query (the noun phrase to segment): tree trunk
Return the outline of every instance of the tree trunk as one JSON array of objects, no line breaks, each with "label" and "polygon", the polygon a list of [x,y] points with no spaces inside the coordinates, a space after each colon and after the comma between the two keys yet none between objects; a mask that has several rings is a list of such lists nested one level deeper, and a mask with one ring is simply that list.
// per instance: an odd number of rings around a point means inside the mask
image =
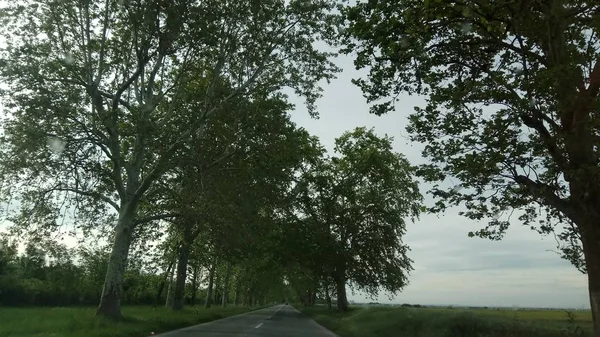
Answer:
[{"label": "tree trunk", "polygon": [[179,252],[177,268],[177,276],[175,285],[174,296],[172,306],[172,310],[178,311],[183,309],[185,297],[185,289],[187,274],[187,270],[189,255],[191,244],[188,240],[184,239],[180,247]]},{"label": "tree trunk", "polygon": [[346,312],[349,310],[345,285],[345,278],[341,276],[340,276],[336,278],[337,305],[337,309],[342,312]]},{"label": "tree trunk", "polygon": [[196,263],[193,268],[192,290],[192,291],[190,299],[190,305],[193,306],[195,305],[195,300],[196,300],[199,281],[201,277],[201,273],[200,266]]},{"label": "tree trunk", "polygon": [[227,303],[227,292],[229,284],[229,280],[231,272],[231,264],[228,262],[227,264],[225,277],[223,286],[222,295],[222,306],[225,307],[226,307]]},{"label": "tree trunk", "polygon": [[326,279],[325,284],[325,292],[326,302],[329,310],[331,310],[332,303],[331,298],[330,289],[330,285],[328,279]]},{"label": "tree trunk", "polygon": [[121,319],[121,299],[123,291],[123,284],[129,250],[132,238],[134,213],[130,212],[129,214],[126,213],[120,214],[118,222],[115,231],[115,235],[111,253],[109,260],[106,274],[102,293],[99,305],[96,311],[96,316],[99,316],[116,319]]},{"label": "tree trunk", "polygon": [[250,293],[250,289],[248,288],[247,288],[243,298],[242,301],[242,306],[246,306],[246,305],[248,302]]},{"label": "tree trunk", "polygon": [[172,260],[169,264],[169,265],[159,286],[156,297],[155,301],[155,305],[157,305],[160,303],[160,299],[164,290],[164,287],[173,267],[174,267],[175,261],[176,260]]},{"label": "tree trunk", "polygon": [[174,269],[172,269],[170,274],[168,287],[167,290],[167,294],[165,302],[165,307],[169,307],[171,305],[172,301],[172,289],[174,274]]},{"label": "tree trunk", "polygon": [[588,226],[587,227],[584,235],[582,235],[582,241],[588,279],[588,285],[590,301],[590,305],[592,313],[592,318],[594,329],[594,336],[600,337],[600,227],[595,223]]},{"label": "tree trunk", "polygon": [[219,302],[220,296],[219,298],[220,292],[220,279],[221,273],[217,270],[215,270],[215,274],[214,291],[214,296],[213,303],[218,304]]},{"label": "tree trunk", "polygon": [[205,308],[210,308],[212,303],[213,289],[214,276],[216,267],[216,258],[215,258],[210,268],[209,275],[209,282],[207,291],[207,295],[205,303]]}]

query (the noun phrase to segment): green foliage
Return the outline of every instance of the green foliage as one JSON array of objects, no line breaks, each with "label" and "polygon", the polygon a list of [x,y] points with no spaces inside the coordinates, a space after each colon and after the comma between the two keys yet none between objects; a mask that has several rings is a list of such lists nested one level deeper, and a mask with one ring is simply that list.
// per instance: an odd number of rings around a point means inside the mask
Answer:
[{"label": "green foliage", "polygon": [[[12,241],[7,237],[2,237],[0,241],[5,243],[0,251],[3,268],[0,272],[0,306],[51,306],[92,305],[97,304],[100,296],[108,262],[108,256],[107,251],[83,247],[68,249],[65,245],[49,240],[38,242],[29,241],[25,243],[25,249],[22,254],[18,254],[16,248],[16,241]],[[134,261],[130,261],[130,266],[126,279],[124,302],[128,304],[153,304],[158,282],[158,276],[136,267]]]},{"label": "green foliage", "polygon": [[438,183],[457,177],[462,185],[435,184],[430,193],[438,199],[432,211],[441,211],[452,205],[463,204],[467,209],[462,215],[476,220],[491,219],[487,227],[469,235],[500,239],[509,225],[508,219],[513,209],[522,209],[519,220],[545,235],[556,230],[563,256],[585,273],[580,237],[582,230],[599,232],[594,213],[600,174],[598,162],[598,93],[600,89],[600,6],[596,1],[499,2],[495,1],[371,1],[344,8],[346,52],[357,53],[356,68],[370,68],[368,78],[354,80],[370,102],[386,99],[373,105],[371,113],[382,114],[392,110],[399,93],[427,95],[427,107],[416,107],[408,128],[412,140],[426,145],[422,154],[432,162],[421,167],[418,173],[429,182]]},{"label": "green foliage", "polygon": [[303,174],[298,183],[298,201],[296,205],[297,219],[295,238],[302,240],[298,248],[302,250],[298,259],[299,263],[320,278],[330,278],[337,282],[348,280],[350,284],[374,296],[382,289],[395,293],[399,291],[408,283],[407,274],[411,269],[411,260],[407,257],[408,247],[402,242],[406,219],[414,219],[421,210],[422,197],[413,178],[413,168],[403,156],[392,151],[391,138],[376,136],[372,130],[358,128],[336,139],[336,156],[322,159]]},{"label": "green foliage", "polygon": [[335,17],[329,13],[334,2],[273,1],[257,3],[241,1],[166,2],[131,0],[122,3],[111,1],[103,3],[52,1],[31,1],[4,6],[0,15],[5,45],[0,52],[0,76],[7,85],[2,92],[6,115],[3,120],[1,177],[11,184],[3,185],[3,197],[17,197],[22,213],[10,216],[11,221],[30,229],[35,225],[51,232],[57,224],[53,221],[68,206],[76,209],[75,224],[83,230],[110,225],[115,222],[114,211],[125,211],[121,206],[128,203],[127,211],[137,210],[137,202],[169,168],[169,163],[179,147],[194,137],[202,137],[206,118],[218,113],[226,113],[226,102],[236,97],[265,97],[283,87],[291,88],[306,100],[310,111],[315,114],[314,103],[320,94],[319,81],[331,79],[338,70],[328,58],[333,54],[317,51],[312,42],[332,39]]},{"label": "green foliage", "polygon": [[273,210],[281,207],[287,191],[292,182],[292,175],[308,154],[304,145],[309,137],[305,130],[297,128],[290,120],[288,113],[289,106],[280,96],[270,97],[256,98],[251,101],[242,98],[232,99],[228,105],[229,113],[214,116],[207,120],[204,135],[182,150],[176,159],[177,163],[170,179],[165,180],[157,203],[152,203],[155,209],[157,204],[177,214],[176,227],[189,238],[201,233],[204,240],[209,240],[210,245],[230,259],[249,253],[251,248],[262,249],[253,244],[264,244],[257,239],[269,231],[268,222],[273,220]]},{"label": "green foliage", "polygon": [[[288,107],[285,96],[274,94],[284,87],[305,98],[308,111],[315,117],[315,101],[320,96],[322,80],[329,81],[340,70],[328,59],[335,54],[317,50],[314,43],[330,40],[334,35],[334,0],[249,2],[245,1],[162,1],[138,0],[97,2],[56,0],[11,3],[0,10],[0,35],[4,37],[0,55],[0,77],[6,85],[0,93],[6,110],[3,117],[0,153],[1,201],[17,200],[19,208],[7,216],[17,233],[47,236],[60,226],[56,220],[75,210],[71,220],[76,230],[89,235],[97,229],[115,242],[110,256],[99,314],[118,318],[127,257],[132,239],[148,241],[160,236],[156,220],[174,218],[173,214],[157,214],[155,205],[164,188],[157,181],[171,178],[183,149],[198,146],[198,140],[208,136],[212,116],[235,112],[250,114],[264,113],[267,104],[277,112]],[[215,145],[205,139],[203,145]],[[216,128],[225,126],[220,120]]]}]

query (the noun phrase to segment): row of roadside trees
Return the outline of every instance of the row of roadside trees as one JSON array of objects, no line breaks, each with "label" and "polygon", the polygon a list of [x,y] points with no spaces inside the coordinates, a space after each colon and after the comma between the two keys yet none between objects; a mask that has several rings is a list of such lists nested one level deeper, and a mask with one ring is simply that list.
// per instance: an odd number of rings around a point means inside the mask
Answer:
[{"label": "row of roadside trees", "polygon": [[175,246],[177,283],[174,303],[180,303],[195,245],[199,245],[210,270],[225,264],[225,275],[252,260],[259,270],[281,270],[282,281],[299,289],[310,304],[318,293],[337,296],[340,309],[345,308],[343,283],[375,294],[381,287],[395,292],[405,284],[410,262],[400,238],[405,221],[422,210],[409,163],[391,150],[390,139],[376,137],[370,130],[356,129],[337,138],[337,156],[326,157],[317,141],[286,119],[290,107],[283,89],[304,97],[309,111],[314,117],[321,86],[341,70],[332,61],[335,54],[318,50],[317,45],[343,46],[342,52],[355,56],[355,67],[369,69],[367,78],[353,81],[361,88],[376,115],[390,112],[401,93],[425,95],[428,103],[410,115],[408,130],[411,140],[426,144],[422,155],[430,161],[415,172],[430,184],[436,204],[428,210],[438,213],[453,205],[464,205],[464,216],[477,220],[490,219],[486,228],[468,235],[500,240],[512,220],[513,209],[521,210],[520,220],[540,233],[555,235],[561,256],[587,275],[595,330],[600,331],[600,224],[597,206],[600,196],[597,115],[600,90],[599,3],[592,1],[368,1],[350,5],[333,0],[250,1],[72,0],[23,0],[4,5],[0,17],[3,43],[0,53],[3,110],[0,155],[1,198],[13,208],[4,217],[13,223],[14,233],[48,237],[64,219],[85,235],[96,235],[111,244],[97,314],[118,318],[131,247],[161,240]]},{"label": "row of roadside trees", "polygon": [[[3,92],[4,106],[1,170],[3,199],[10,206],[5,218],[11,222],[13,236],[47,238],[57,231],[72,230],[90,239],[110,244],[96,271],[104,274],[102,285],[95,278],[98,315],[116,318],[121,316],[121,302],[160,301],[162,294],[173,294],[168,304],[178,311],[187,301],[194,302],[202,285],[205,304],[273,300],[273,291],[286,298],[285,289],[293,289],[311,304],[318,293],[337,296],[338,308],[347,311],[346,284],[376,295],[382,287],[394,293],[406,285],[410,262],[400,238],[405,229],[404,219],[419,214],[421,199],[408,161],[392,151],[391,139],[378,137],[370,130],[359,128],[338,137],[335,156],[328,156],[317,140],[289,120],[290,105],[279,89],[290,88],[305,98],[310,113],[316,116],[314,104],[320,93],[319,82],[333,78],[338,69],[330,60],[331,54],[317,50],[313,41],[332,42],[338,17],[331,13],[335,2],[275,1],[262,2],[116,1],[100,2],[81,1],[23,1],[2,9],[5,45],[1,53],[1,76],[9,84]],[[147,285],[142,294],[132,296],[131,280]],[[66,260],[65,265],[85,269],[86,262]],[[151,269],[147,262],[152,254],[159,256]]]}]

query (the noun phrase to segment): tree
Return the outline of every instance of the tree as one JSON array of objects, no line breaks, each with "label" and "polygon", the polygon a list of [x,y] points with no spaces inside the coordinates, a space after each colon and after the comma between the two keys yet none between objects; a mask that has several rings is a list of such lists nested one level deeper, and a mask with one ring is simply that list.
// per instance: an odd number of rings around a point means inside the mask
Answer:
[{"label": "tree", "polygon": [[247,238],[261,231],[258,227],[264,226],[266,216],[259,214],[262,209],[276,207],[292,180],[292,175],[296,167],[300,165],[305,156],[303,144],[308,136],[305,130],[297,128],[290,120],[288,111],[291,107],[280,96],[262,97],[255,95],[251,100],[235,99],[235,104],[228,105],[230,113],[216,116],[207,122],[205,136],[195,142],[177,158],[179,164],[172,180],[165,185],[165,192],[170,195],[166,202],[171,201],[174,212],[178,214],[174,224],[181,236],[175,293],[174,310],[183,308],[185,283],[187,275],[187,262],[192,243],[198,235],[208,237],[215,250],[229,263],[240,258],[242,254],[248,253],[253,241],[260,240],[258,236],[253,239]]},{"label": "tree", "polygon": [[16,242],[11,240],[6,236],[4,234],[0,234],[0,276],[9,275],[14,272],[16,262],[17,258],[17,246]]},{"label": "tree", "polygon": [[[342,311],[348,310],[346,287],[347,282],[372,296],[376,296],[382,288],[393,294],[398,292],[408,283],[407,274],[412,269],[410,260],[406,255],[409,249],[401,240],[405,230],[406,218],[416,218],[420,212],[422,199],[417,183],[413,179],[413,168],[403,156],[392,151],[392,138],[376,136],[373,131],[365,128],[357,128],[336,139],[335,152],[339,155],[326,159],[303,176],[304,192],[300,196],[299,213],[304,214],[304,223],[309,226],[306,244],[315,248],[306,251],[319,253],[319,257],[313,260],[319,261],[325,276],[335,282],[338,299],[338,309]],[[321,279],[313,281],[318,285]]]},{"label": "tree", "polygon": [[[328,13],[335,1],[225,1],[215,0],[198,2],[149,0],[63,1],[22,0],[3,7],[0,15],[6,46],[0,49],[0,77],[7,87],[2,93],[7,115],[3,121],[1,173],[5,195],[13,196],[17,191],[22,213],[11,220],[28,228],[30,223],[42,224],[41,230],[52,231],[57,219],[68,206],[77,209],[75,222],[95,227],[102,223],[113,231],[113,245],[97,315],[120,318],[120,302],[127,259],[133,233],[157,215],[147,216],[138,212],[140,204],[159,178],[163,176],[177,150],[193,136],[202,134],[204,121],[213,114],[223,113],[222,104],[235,96],[273,92],[289,86],[305,98],[311,113],[320,90],[318,81],[331,79],[338,69],[327,59],[331,54],[316,50],[311,42],[332,38],[334,17]],[[201,84],[193,94],[182,89],[187,81],[197,81]],[[185,112],[190,102],[201,102],[202,108],[191,115]],[[226,98],[214,94],[223,86],[234,89]]]},{"label": "tree", "polygon": [[[427,144],[422,154],[432,162],[421,167],[420,174],[431,182],[443,182],[450,178],[458,178],[462,185],[445,188],[437,183],[430,192],[438,199],[433,211],[442,211],[450,205],[463,204],[467,209],[462,215],[476,220],[491,219],[485,228],[469,235],[501,239],[509,225],[509,215],[515,208],[524,211],[518,219],[541,233],[558,233],[562,256],[588,275],[590,299],[596,335],[600,335],[600,216],[597,205],[600,201],[600,168],[598,164],[599,128],[598,118],[600,82],[600,3],[593,1],[426,1],[372,1],[345,8],[346,28],[344,32],[346,51],[357,52],[356,68],[370,67],[368,78],[355,80],[370,102],[404,93],[427,94],[427,107],[414,109],[408,129],[412,140]],[[375,105],[371,112],[382,115],[393,108],[394,99]]]}]

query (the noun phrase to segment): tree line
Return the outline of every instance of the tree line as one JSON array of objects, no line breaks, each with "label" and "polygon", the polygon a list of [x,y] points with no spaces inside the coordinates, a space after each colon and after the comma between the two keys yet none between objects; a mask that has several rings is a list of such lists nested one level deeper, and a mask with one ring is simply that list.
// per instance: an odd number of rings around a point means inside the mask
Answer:
[{"label": "tree line", "polygon": [[[339,308],[345,310],[345,284],[374,295],[383,289],[396,293],[407,284],[411,263],[401,239],[406,222],[423,211],[442,212],[452,206],[463,205],[465,218],[488,222],[483,229],[468,235],[500,240],[514,219],[512,211],[519,210],[519,221],[544,235],[554,235],[561,255],[588,277],[590,300],[596,331],[600,331],[600,248],[597,115],[600,89],[599,4],[591,1],[372,1],[349,4],[345,1],[250,1],[64,0],[14,2],[1,9],[3,45],[0,50],[3,108],[0,169],[2,200],[12,206],[4,215],[15,235],[46,238],[61,227],[63,218],[78,231],[111,242],[97,315],[118,317],[131,248],[159,240],[170,243],[176,260],[170,268],[176,274],[174,307],[181,307],[181,294],[195,271],[187,272],[198,249],[208,270],[223,268],[228,283],[235,270],[251,261],[260,270],[278,272],[284,284],[300,288],[306,303],[334,297]],[[337,52],[354,56],[356,69],[369,69],[365,78],[354,79],[377,116],[394,110],[400,94],[424,95],[428,103],[409,114],[408,132],[412,141],[425,144],[423,155],[429,162],[415,168],[391,149],[391,140],[362,127],[338,136],[335,154],[326,154],[318,140],[289,121],[288,91],[304,98],[309,112],[317,118],[316,100],[321,96],[322,86],[342,70],[334,62]],[[435,204],[423,209],[414,175],[428,182]],[[317,47],[325,45],[338,50],[334,53]]]},{"label": "tree line", "polygon": [[[71,248],[64,244],[48,239],[40,242],[33,240],[24,243],[24,249],[19,253],[16,240],[5,236],[0,240],[2,248],[0,252],[0,305],[7,306],[83,306],[96,305],[100,299],[110,252],[106,247],[94,247],[87,245]],[[186,305],[249,306],[280,302],[285,299],[296,300],[297,296],[292,288],[285,286],[281,279],[281,273],[264,271],[260,272],[257,268],[236,266],[229,264],[208,265],[193,253],[193,257],[189,266],[190,274],[186,283],[182,300]],[[145,305],[173,307],[175,299],[174,266],[176,261],[175,254],[164,256],[162,246],[149,252],[136,251],[130,259],[124,279],[122,301],[128,305]],[[212,279],[209,286],[208,279]]]}]

